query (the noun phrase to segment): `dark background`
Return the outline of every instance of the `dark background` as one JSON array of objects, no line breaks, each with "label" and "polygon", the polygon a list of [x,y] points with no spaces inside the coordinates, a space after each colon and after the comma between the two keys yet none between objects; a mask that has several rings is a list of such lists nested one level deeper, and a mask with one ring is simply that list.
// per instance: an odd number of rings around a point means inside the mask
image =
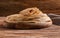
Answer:
[{"label": "dark background", "polygon": [[29,7],[37,7],[45,13],[49,13],[60,14],[60,0],[0,0],[0,16],[7,16],[8,15],[17,13],[22,10]]}]

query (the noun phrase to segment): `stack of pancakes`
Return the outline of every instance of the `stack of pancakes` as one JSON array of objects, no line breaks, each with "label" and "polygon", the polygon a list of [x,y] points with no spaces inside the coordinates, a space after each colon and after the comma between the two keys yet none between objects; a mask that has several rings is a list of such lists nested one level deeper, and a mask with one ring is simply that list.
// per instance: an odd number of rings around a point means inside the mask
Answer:
[{"label": "stack of pancakes", "polygon": [[48,15],[44,13],[37,8],[35,7],[31,8],[28,8],[23,10],[18,13],[20,14],[15,14],[7,16],[5,20],[6,24],[7,22],[7,27],[12,28],[27,29],[34,28],[42,28],[47,27],[52,25],[52,20],[47,16]]}]

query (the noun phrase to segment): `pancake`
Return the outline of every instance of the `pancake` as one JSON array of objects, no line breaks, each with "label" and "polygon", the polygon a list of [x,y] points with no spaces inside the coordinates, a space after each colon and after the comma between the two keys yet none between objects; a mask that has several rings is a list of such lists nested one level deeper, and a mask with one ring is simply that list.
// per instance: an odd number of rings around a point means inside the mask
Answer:
[{"label": "pancake", "polygon": [[39,8],[33,7],[35,8],[28,8],[23,10],[18,13],[20,14],[15,14],[7,16],[5,22],[6,20],[7,26],[8,27],[13,28],[13,27],[17,29],[17,28],[22,29],[26,29],[37,28],[41,28],[48,27],[52,25],[52,19],[51,21],[50,17],[47,17],[49,16],[38,9]]}]

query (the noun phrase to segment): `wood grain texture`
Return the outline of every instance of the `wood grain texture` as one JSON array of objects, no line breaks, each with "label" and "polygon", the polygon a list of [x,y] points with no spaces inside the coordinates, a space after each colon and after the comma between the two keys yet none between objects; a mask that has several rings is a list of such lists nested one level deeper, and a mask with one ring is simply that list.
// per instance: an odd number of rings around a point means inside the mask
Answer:
[{"label": "wood grain texture", "polygon": [[[60,14],[60,0],[0,0],[0,16],[6,16],[12,14],[17,13],[22,10],[26,8],[33,7],[37,7],[45,13],[53,13]],[[3,15],[3,13],[4,13],[4,14]]]},{"label": "wood grain texture", "polygon": [[0,28],[0,37],[3,38],[59,38],[60,36],[60,26],[53,25],[55,26],[51,25],[53,26],[43,29],[39,29],[31,30],[20,30],[12,29],[8,29],[2,28],[4,29]]}]

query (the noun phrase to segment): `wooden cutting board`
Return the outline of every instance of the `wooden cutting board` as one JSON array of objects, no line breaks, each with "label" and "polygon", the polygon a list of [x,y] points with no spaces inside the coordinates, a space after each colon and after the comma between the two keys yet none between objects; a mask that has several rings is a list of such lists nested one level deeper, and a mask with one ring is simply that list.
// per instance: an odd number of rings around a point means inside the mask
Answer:
[{"label": "wooden cutting board", "polygon": [[[37,29],[24,30],[16,29],[12,29],[4,28],[0,28],[0,38],[60,38],[60,26],[56,25],[51,25],[51,26],[47,28]],[[1,22],[3,20],[4,19],[0,18]],[[0,21],[0,25],[1,23]]]}]

